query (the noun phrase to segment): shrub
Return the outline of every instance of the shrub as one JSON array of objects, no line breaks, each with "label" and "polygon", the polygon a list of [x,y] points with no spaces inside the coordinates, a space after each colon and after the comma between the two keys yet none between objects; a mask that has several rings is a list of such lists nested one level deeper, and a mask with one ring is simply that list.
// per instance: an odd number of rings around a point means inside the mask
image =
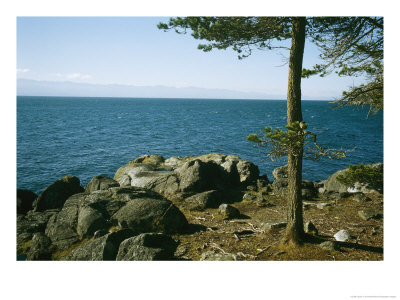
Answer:
[{"label": "shrub", "polygon": [[343,174],[338,176],[337,180],[342,183],[349,187],[353,187],[356,182],[367,184],[371,188],[378,190],[383,190],[383,165],[368,165],[361,164],[357,165],[349,165],[349,170]]}]

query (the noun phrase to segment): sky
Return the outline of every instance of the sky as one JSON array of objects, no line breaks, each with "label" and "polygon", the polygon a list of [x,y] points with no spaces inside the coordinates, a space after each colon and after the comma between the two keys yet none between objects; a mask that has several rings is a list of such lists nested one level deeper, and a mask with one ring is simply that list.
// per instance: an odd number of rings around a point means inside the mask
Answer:
[{"label": "sky", "polygon": [[[17,77],[43,81],[68,81],[98,84],[118,84],[140,86],[197,87],[211,89],[224,89],[244,92],[261,93],[277,99],[284,99],[287,87],[288,66],[286,62],[289,53],[287,50],[263,51],[255,50],[251,56],[242,60],[237,59],[237,53],[230,49],[224,50],[215,50],[206,53],[196,49],[199,42],[189,35],[177,34],[173,31],[165,32],[157,28],[157,23],[169,21],[167,17],[17,17]],[[313,99],[330,100],[341,95],[342,91],[353,85],[359,85],[365,78],[340,77],[334,74],[325,78],[315,77],[303,79],[302,86],[303,99]],[[310,67],[319,62],[319,51],[311,42],[306,42],[304,58],[304,67]]]}]

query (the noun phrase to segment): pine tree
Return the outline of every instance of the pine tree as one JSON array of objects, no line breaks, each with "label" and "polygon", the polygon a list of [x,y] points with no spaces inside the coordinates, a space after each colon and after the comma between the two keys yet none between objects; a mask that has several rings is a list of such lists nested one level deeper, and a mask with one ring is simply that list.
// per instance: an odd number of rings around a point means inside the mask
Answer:
[{"label": "pine tree", "polygon": [[[199,44],[198,48],[206,52],[216,49],[224,49],[231,48],[238,53],[238,58],[242,59],[251,55],[253,50],[286,48],[280,45],[281,41],[291,39],[289,61],[287,104],[287,135],[281,131],[268,132],[268,136],[279,137],[279,144],[286,147],[283,152],[288,155],[288,195],[287,226],[283,243],[296,245],[302,242],[304,236],[302,203],[301,194],[303,147],[304,143],[306,125],[302,118],[301,99],[301,79],[315,74],[325,75],[335,69],[339,75],[353,75],[367,73],[371,78],[371,82],[344,93],[339,102],[343,104],[357,104],[368,105],[373,108],[383,108],[383,18],[361,17],[328,18],[318,17],[194,17],[170,18],[168,23],[159,23],[158,28],[166,31],[173,29],[180,34],[190,33],[193,38],[209,42],[205,44]],[[314,66],[311,70],[303,69],[303,56],[306,37],[322,49],[321,57],[326,63]],[[262,143],[256,135],[250,135],[248,139],[257,142]],[[324,152],[319,147],[318,152]],[[336,151],[333,155],[339,155]]]}]

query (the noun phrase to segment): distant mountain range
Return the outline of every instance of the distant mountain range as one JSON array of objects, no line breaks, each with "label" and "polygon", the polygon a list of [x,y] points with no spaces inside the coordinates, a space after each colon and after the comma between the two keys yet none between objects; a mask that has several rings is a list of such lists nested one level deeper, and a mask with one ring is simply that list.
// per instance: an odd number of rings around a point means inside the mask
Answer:
[{"label": "distant mountain range", "polygon": [[210,89],[194,87],[180,87],[182,88],[163,86],[140,86],[113,84],[97,84],[81,83],[66,81],[62,82],[56,81],[41,81],[26,79],[17,79],[17,95],[22,96],[67,96],[71,97],[75,96],[80,97],[126,97],[161,98],[206,98],[229,99],[285,99],[286,97],[282,95],[272,95],[250,92],[245,92],[222,89]]}]

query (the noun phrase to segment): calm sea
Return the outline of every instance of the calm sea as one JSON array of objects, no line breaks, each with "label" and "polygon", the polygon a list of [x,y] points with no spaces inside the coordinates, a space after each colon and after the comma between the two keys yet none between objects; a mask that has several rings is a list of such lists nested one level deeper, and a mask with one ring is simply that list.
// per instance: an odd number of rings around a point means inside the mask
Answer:
[{"label": "calm sea", "polygon": [[[17,97],[17,182],[18,188],[31,190],[38,193],[54,181],[68,174],[79,177],[83,186],[93,177],[102,174],[112,177],[118,168],[137,157],[146,154],[159,154],[165,157],[199,155],[214,152],[239,155],[243,159],[250,160],[259,166],[261,172],[272,178],[271,172],[275,167],[285,164],[285,160],[272,162],[264,160],[258,149],[245,139],[248,134],[257,132],[267,126],[283,128],[286,123],[286,101],[187,99],[84,98],[52,97]],[[367,119],[367,109],[353,108],[349,107],[337,109],[326,101],[303,101],[303,119],[308,123],[311,131],[320,132],[319,139],[320,143],[337,148],[351,149],[357,147],[346,159],[338,160],[304,161],[303,178],[313,180],[323,180],[339,169],[346,168],[349,164],[383,162],[383,114],[371,115]]]}]

